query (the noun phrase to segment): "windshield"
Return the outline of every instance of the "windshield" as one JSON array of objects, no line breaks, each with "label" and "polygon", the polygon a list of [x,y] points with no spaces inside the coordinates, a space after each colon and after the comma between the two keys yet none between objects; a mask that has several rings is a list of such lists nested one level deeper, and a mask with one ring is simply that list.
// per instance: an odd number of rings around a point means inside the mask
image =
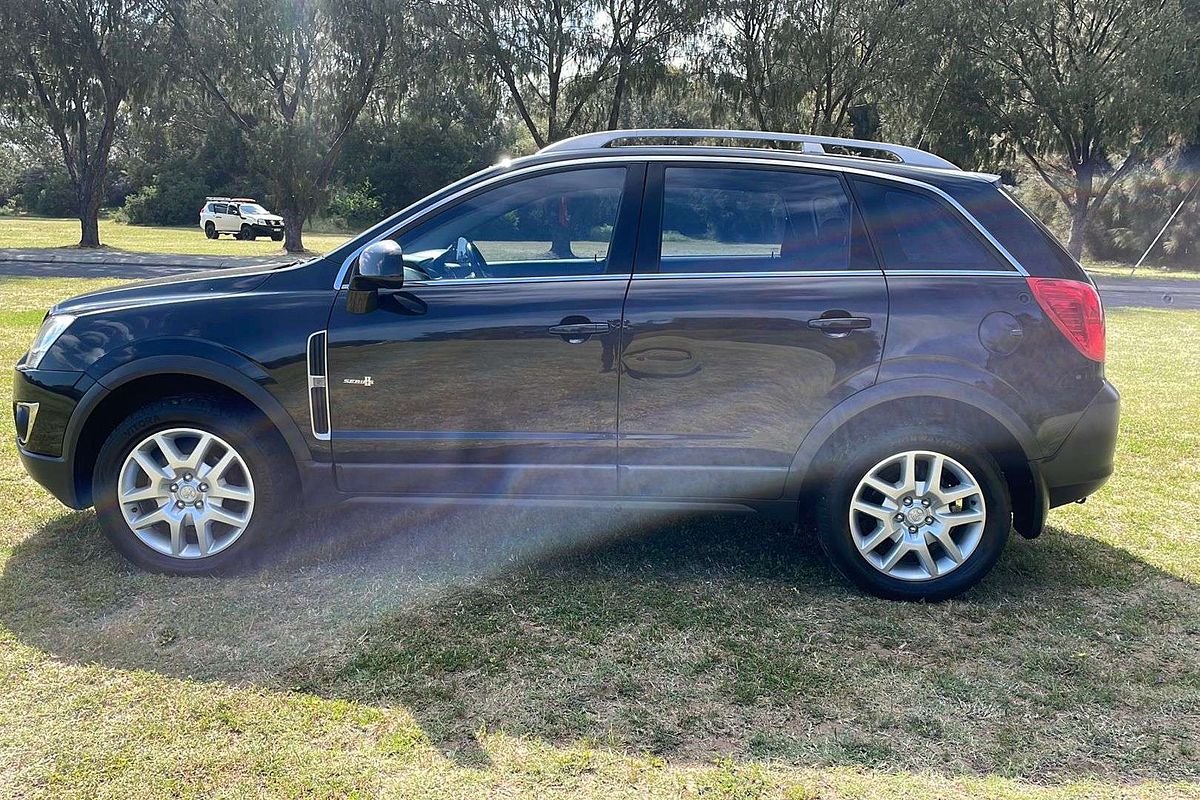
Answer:
[{"label": "windshield", "polygon": [[240,213],[244,215],[249,214],[269,214],[262,206],[255,203],[242,203],[238,205],[239,214]]}]

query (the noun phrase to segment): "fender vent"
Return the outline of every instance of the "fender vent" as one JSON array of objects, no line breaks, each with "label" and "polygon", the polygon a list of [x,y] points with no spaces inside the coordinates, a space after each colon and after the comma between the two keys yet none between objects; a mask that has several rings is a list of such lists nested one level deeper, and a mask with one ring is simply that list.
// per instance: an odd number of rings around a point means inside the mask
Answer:
[{"label": "fender vent", "polygon": [[326,355],[327,335],[326,331],[317,331],[309,337],[307,345],[307,356],[308,388],[311,424],[314,436],[320,440],[330,440],[330,423],[326,367]]}]

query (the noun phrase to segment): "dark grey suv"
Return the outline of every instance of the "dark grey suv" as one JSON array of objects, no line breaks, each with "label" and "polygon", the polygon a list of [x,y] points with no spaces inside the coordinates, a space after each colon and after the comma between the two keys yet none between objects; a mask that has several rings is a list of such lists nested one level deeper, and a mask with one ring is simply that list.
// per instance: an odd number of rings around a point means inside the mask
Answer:
[{"label": "dark grey suv", "polygon": [[[21,455],[28,472],[71,508],[94,506],[120,552],[146,568],[184,574],[212,572],[240,561],[281,534],[289,509],[345,501],[610,504],[629,509],[753,509],[811,522],[834,564],[862,588],[888,598],[937,599],[963,592],[990,571],[1011,532],[1037,537],[1050,507],[1085,498],[1111,474],[1119,398],[1104,377],[1104,320],[1097,291],[1079,265],[988,174],[968,173],[924,151],[874,142],[753,132],[652,130],[587,134],[468,177],[396,214],[324,258],[272,269],[231,270],[139,284],[82,296],[56,305],[15,373],[15,419]],[[700,146],[703,139],[757,146]]]}]

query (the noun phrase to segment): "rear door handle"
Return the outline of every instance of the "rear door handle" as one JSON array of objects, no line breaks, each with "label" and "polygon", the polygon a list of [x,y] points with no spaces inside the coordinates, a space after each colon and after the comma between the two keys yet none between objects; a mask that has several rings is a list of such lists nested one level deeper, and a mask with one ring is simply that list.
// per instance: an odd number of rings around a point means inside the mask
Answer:
[{"label": "rear door handle", "polygon": [[866,317],[842,316],[835,317],[822,317],[808,320],[808,326],[828,334],[843,334],[854,330],[865,329],[871,327],[871,319]]},{"label": "rear door handle", "polygon": [[599,323],[587,322],[577,322],[573,323],[564,323],[552,326],[548,329],[551,334],[560,336],[569,343],[581,343],[587,340],[590,336],[608,333],[611,329],[610,323],[604,322]]}]

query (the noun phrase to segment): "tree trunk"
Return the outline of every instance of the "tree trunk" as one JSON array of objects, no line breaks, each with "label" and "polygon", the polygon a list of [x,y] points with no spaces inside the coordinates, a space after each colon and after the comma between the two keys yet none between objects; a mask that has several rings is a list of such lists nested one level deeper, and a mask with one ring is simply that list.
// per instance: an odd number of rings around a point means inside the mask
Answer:
[{"label": "tree trunk", "polygon": [[280,213],[285,223],[284,249],[288,253],[306,253],[302,239],[302,227],[308,215],[300,209],[286,206],[280,209]]},{"label": "tree trunk", "polygon": [[81,226],[81,236],[78,246],[82,248],[93,248],[101,246],[98,229],[98,217],[100,202],[99,192],[86,189],[80,192],[79,213],[79,218]]},{"label": "tree trunk", "polygon": [[1088,202],[1078,202],[1069,208],[1070,216],[1070,231],[1067,249],[1069,254],[1077,261],[1081,261],[1089,211]]},{"label": "tree trunk", "polygon": [[1075,185],[1073,202],[1068,204],[1071,226],[1067,251],[1077,261],[1081,262],[1089,213],[1092,207],[1095,172],[1093,164],[1087,160],[1075,166]]}]

